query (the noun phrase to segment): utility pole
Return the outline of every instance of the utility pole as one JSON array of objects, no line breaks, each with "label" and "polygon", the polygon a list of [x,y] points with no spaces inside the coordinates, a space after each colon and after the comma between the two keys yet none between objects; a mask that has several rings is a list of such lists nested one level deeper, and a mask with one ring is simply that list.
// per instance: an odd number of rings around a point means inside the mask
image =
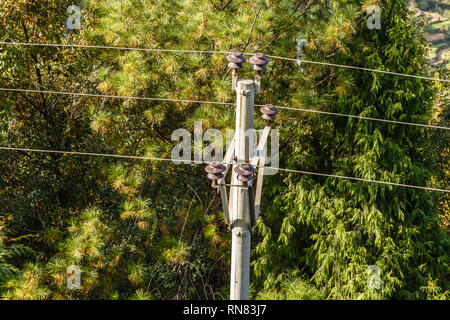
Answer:
[{"label": "utility pole", "polygon": [[[251,226],[250,207],[249,197],[248,182],[243,182],[239,181],[237,170],[239,164],[248,164],[250,159],[251,154],[249,136],[245,134],[253,129],[253,123],[255,84],[253,80],[239,80],[237,86],[236,132],[235,153],[237,164],[233,165],[232,181],[231,185],[231,203],[232,207],[231,220],[232,241],[231,274],[230,300],[249,300],[249,294],[250,270]],[[243,187],[238,186],[241,182]]]},{"label": "utility pole", "polygon": [[[266,105],[260,109],[266,124],[256,150],[254,150],[254,101],[255,93],[261,92],[261,72],[265,70],[269,60],[261,53],[257,53],[249,59],[256,73],[254,80],[245,79],[239,80],[237,71],[246,60],[242,53],[235,52],[227,56],[229,62],[228,67],[232,69],[232,87],[237,93],[235,135],[226,152],[223,162],[215,161],[206,166],[205,170],[208,174],[208,178],[212,180],[212,186],[220,191],[225,221],[230,227],[232,234],[231,267],[230,300],[249,300],[250,270],[251,230],[255,225],[260,210],[262,187],[264,171],[264,152],[271,129],[272,124],[278,111],[273,105]],[[225,178],[230,167],[232,166],[230,190],[230,199],[228,200]],[[255,198],[252,184],[253,175],[256,171],[255,167],[259,167],[258,177]]]}]

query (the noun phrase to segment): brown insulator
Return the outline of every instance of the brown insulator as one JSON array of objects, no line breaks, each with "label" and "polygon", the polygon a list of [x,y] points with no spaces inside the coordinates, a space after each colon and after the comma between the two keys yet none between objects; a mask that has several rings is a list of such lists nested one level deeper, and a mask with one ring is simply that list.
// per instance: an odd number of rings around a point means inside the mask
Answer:
[{"label": "brown insulator", "polygon": [[204,170],[208,173],[207,177],[212,180],[212,186],[217,186],[217,180],[222,179],[224,175],[223,172],[227,171],[226,170],[226,168],[221,162],[215,161],[206,166]]},{"label": "brown insulator", "polygon": [[276,116],[278,113],[278,111],[275,106],[271,105],[272,104],[268,104],[260,108],[260,110],[262,114],[262,117],[265,121],[266,119],[266,124],[270,126],[273,122],[274,121]]},{"label": "brown insulator", "polygon": [[255,55],[251,57],[249,61],[253,65],[253,69],[257,71],[258,72],[265,70],[266,70],[267,66],[268,62],[269,64],[269,59],[262,53],[256,53]]},{"label": "brown insulator", "polygon": [[238,69],[242,68],[242,64],[246,62],[247,61],[243,54],[240,52],[234,52],[228,55],[227,54],[227,59],[229,62],[228,67],[232,69]]},{"label": "brown insulator", "polygon": [[246,187],[248,182],[252,180],[253,179],[253,175],[256,171],[255,168],[248,163],[243,163],[245,164],[239,164],[239,165],[235,167],[234,171],[238,176],[238,180],[242,182],[244,187]]}]

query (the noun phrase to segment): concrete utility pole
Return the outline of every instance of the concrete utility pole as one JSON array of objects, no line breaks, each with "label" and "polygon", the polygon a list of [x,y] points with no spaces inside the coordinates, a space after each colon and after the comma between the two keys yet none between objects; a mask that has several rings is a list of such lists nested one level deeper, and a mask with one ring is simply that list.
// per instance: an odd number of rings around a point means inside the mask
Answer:
[{"label": "concrete utility pole", "polygon": [[[231,202],[231,221],[232,240],[231,277],[230,300],[249,300],[250,267],[251,228],[250,205],[249,196],[249,190],[238,186],[241,182],[238,179],[238,175],[234,169],[238,166],[234,164],[232,173]],[[254,80],[239,80],[237,86],[236,132],[235,153],[237,164],[249,163],[251,154],[249,137],[246,138],[246,133],[249,129],[253,131],[253,123],[255,84]]]},{"label": "concrete utility pole", "polygon": [[[249,300],[250,272],[251,230],[255,225],[260,209],[263,178],[264,154],[272,123],[278,113],[274,105],[266,105],[260,109],[263,119],[267,122],[256,150],[254,150],[254,145],[256,138],[254,127],[254,94],[261,91],[261,72],[265,70],[269,60],[260,52],[249,58],[256,73],[254,80],[245,79],[239,81],[237,71],[246,60],[242,53],[235,52],[227,56],[229,62],[228,66],[233,70],[232,87],[237,93],[235,134],[224,157],[223,162],[215,161],[206,166],[205,170],[208,174],[208,178],[212,180],[212,186],[219,189],[221,197],[225,221],[229,226],[232,232],[232,246],[230,296],[230,300]],[[230,202],[228,198],[225,180],[228,170],[232,165],[230,192]],[[252,184],[253,175],[256,171],[255,167],[259,167],[256,194],[254,198]]]}]

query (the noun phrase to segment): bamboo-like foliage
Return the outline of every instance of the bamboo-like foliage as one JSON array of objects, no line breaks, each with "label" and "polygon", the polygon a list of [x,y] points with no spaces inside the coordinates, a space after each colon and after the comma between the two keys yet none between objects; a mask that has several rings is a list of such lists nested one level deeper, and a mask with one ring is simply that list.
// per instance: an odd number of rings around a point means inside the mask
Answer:
[{"label": "bamboo-like foliage", "polygon": [[[445,298],[448,294],[448,238],[439,225],[438,213],[433,203],[439,195],[400,188],[304,176],[290,175],[278,180],[284,187],[277,186],[268,205],[267,213],[260,225],[260,233],[264,240],[255,248],[260,257],[254,264],[257,277],[265,278],[260,283],[267,289],[280,285],[292,277],[291,272],[299,272],[306,283],[323,290],[328,298],[337,299],[408,299]],[[328,119],[314,116],[299,130],[284,154],[285,166],[364,178],[425,185],[430,183],[437,154],[429,144],[430,132],[404,126],[387,126],[361,120]],[[312,31],[310,37],[317,35],[307,50],[315,60],[327,58],[338,64],[361,64],[368,68],[392,70],[408,73],[419,73],[425,70],[426,45],[419,28],[415,25],[404,1],[377,1],[382,9],[382,29],[368,31],[359,1],[331,2],[330,9]],[[298,94],[298,100],[325,110],[389,119],[399,119],[425,123],[432,117],[433,84],[367,73],[358,73],[335,69],[331,72],[318,68],[308,75],[305,90]],[[371,264],[379,267],[381,284],[379,290],[368,287]],[[368,1],[363,4],[372,5],[375,1]]]}]

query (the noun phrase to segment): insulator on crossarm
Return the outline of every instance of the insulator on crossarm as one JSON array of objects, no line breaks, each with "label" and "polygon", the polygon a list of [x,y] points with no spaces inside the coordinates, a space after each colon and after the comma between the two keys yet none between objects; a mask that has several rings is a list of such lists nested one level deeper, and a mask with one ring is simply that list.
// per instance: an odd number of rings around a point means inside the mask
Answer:
[{"label": "insulator on crossarm", "polygon": [[269,59],[262,53],[256,53],[255,55],[250,58],[250,62],[253,66],[253,68],[256,72],[255,79],[255,93],[257,93],[261,92],[261,72],[267,69],[267,64],[269,63]]},{"label": "insulator on crossarm", "polygon": [[245,164],[239,164],[239,165],[235,167],[234,172],[238,175],[237,179],[242,182],[243,187],[247,187],[248,186],[248,182],[252,180],[253,179],[253,175],[256,171],[255,168],[248,163],[243,163]]},{"label": "insulator on crossarm", "polygon": [[263,71],[267,69],[267,64],[269,63],[269,59],[262,53],[256,53],[255,55],[250,58],[250,62],[253,66],[253,69],[258,72]]},{"label": "insulator on crossarm", "polygon": [[228,67],[232,69],[238,69],[242,68],[242,64],[246,62],[247,61],[246,59],[241,52],[234,52],[228,55],[227,54],[227,59],[229,62]]},{"label": "insulator on crossarm", "polygon": [[208,173],[207,177],[211,180],[212,180],[212,185],[213,187],[217,186],[217,180],[221,179],[225,176],[223,174],[226,170],[226,168],[222,163],[218,161],[214,161],[206,166],[204,170]]},{"label": "insulator on crossarm", "polygon": [[228,67],[233,70],[232,71],[232,89],[235,90],[237,85],[238,77],[238,69],[242,68],[242,64],[246,62],[247,61],[243,54],[240,52],[234,52],[228,55],[227,54],[227,59],[229,62]]},{"label": "insulator on crossarm", "polygon": [[262,117],[265,121],[266,119],[266,125],[270,127],[275,119],[275,118],[278,113],[278,111],[275,106],[271,105],[272,104],[268,104],[260,108],[260,110],[262,114]]}]

